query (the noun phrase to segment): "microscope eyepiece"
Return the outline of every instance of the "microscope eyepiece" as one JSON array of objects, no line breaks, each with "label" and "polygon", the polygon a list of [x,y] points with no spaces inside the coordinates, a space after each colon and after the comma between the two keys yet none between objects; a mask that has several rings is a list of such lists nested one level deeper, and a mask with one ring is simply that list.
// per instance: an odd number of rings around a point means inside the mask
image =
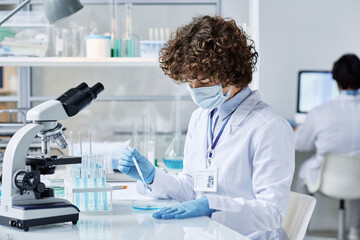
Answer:
[{"label": "microscope eyepiece", "polygon": [[96,95],[96,96],[101,92],[104,90],[104,86],[100,83],[99,82],[97,83],[92,87],[91,86],[92,93],[93,91]]},{"label": "microscope eyepiece", "polygon": [[100,83],[96,83],[93,87],[88,87],[88,85],[84,82],[82,83],[76,87],[69,90],[60,96],[57,100],[61,102],[66,112],[69,117],[76,115],[77,113],[88,105],[89,105],[91,101],[96,99],[98,94],[104,90],[104,86]]}]

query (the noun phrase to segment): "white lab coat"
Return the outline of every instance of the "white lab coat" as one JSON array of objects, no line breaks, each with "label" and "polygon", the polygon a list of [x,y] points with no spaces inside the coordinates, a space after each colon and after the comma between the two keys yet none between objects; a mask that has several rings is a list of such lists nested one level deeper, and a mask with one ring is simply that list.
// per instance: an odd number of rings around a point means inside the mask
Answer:
[{"label": "white lab coat", "polygon": [[355,96],[341,95],[339,97],[332,101],[321,106],[315,108],[310,112],[308,114],[305,123],[297,128],[295,135],[295,148],[299,151],[307,151],[316,150],[316,154],[302,164],[299,170],[299,178],[306,179],[309,183],[313,184],[316,182],[322,162],[324,156],[328,153],[332,153],[354,155],[360,155],[360,95]]},{"label": "white lab coat", "polygon": [[[218,210],[212,214],[212,218],[253,239],[288,239],[281,226],[285,216],[288,204],[291,184],[294,170],[294,134],[288,123],[261,100],[258,92],[254,91],[251,95],[242,102],[232,115],[215,149],[212,166],[218,168],[218,188],[216,193],[205,192],[208,199],[210,208]],[[152,192],[146,191],[146,194],[162,198],[172,198],[181,202],[195,199],[204,193],[193,191],[195,173],[197,169],[204,168],[206,163],[205,158],[207,152],[209,124],[209,110],[204,110],[199,108],[192,114],[185,143],[184,158],[184,167],[182,172],[179,176],[168,175],[157,169],[152,187]],[[145,189],[142,185],[138,184],[139,193],[145,193]]]},{"label": "white lab coat", "polygon": [[[304,124],[299,126],[295,133],[295,146],[297,151],[307,151],[316,150],[316,154],[307,160],[300,166],[299,175],[301,182],[305,181],[313,185],[319,176],[323,157],[328,153],[332,153],[354,155],[360,155],[360,95],[353,96],[347,95],[341,95],[332,101],[316,108],[309,112]],[[350,201],[350,228],[360,230],[360,199]]]}]

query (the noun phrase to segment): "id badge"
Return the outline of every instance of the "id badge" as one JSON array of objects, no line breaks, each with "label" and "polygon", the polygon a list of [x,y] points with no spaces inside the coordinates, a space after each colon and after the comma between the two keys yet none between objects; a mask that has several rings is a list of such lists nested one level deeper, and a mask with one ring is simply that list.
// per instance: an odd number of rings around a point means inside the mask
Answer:
[{"label": "id badge", "polygon": [[195,184],[194,189],[195,191],[210,192],[215,192],[217,191],[217,187],[218,177],[217,168],[209,167],[211,168],[205,169],[201,169],[196,172],[195,179]]}]

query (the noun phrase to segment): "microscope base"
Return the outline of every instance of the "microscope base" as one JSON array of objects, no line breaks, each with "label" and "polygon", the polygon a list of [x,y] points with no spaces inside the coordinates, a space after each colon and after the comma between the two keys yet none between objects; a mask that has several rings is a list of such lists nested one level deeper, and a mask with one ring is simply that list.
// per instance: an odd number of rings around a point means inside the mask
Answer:
[{"label": "microscope base", "polygon": [[[0,215],[0,225],[9,226],[25,230],[23,231],[28,231],[30,227],[40,226],[45,225],[57,223],[70,222],[76,224],[79,218],[79,211],[74,205],[68,204],[66,206],[61,203],[52,203],[50,204],[44,204],[14,205],[10,212],[12,212],[15,214],[10,214]],[[39,213],[41,216],[36,217]],[[56,213],[54,213],[54,209],[56,209]],[[28,216],[31,215],[32,217]]]},{"label": "microscope base", "polygon": [[72,215],[67,215],[61,216],[51,217],[40,219],[23,220],[5,217],[4,216],[0,216],[0,225],[15,227],[21,229],[25,230],[23,231],[28,231],[30,227],[40,226],[45,225],[59,223],[67,222],[71,222],[75,225],[77,223],[79,216],[78,214],[74,214]]}]

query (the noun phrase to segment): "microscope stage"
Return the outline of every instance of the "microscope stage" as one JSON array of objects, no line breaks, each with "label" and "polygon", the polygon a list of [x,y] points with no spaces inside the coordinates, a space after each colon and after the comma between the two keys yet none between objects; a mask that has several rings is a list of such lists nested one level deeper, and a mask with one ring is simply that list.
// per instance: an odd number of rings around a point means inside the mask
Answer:
[{"label": "microscope stage", "polygon": [[27,156],[26,161],[26,165],[28,165],[33,166],[37,168],[42,167],[48,167],[56,165],[76,164],[80,164],[81,162],[81,157],[67,156],[61,156],[54,155],[50,156]]}]

